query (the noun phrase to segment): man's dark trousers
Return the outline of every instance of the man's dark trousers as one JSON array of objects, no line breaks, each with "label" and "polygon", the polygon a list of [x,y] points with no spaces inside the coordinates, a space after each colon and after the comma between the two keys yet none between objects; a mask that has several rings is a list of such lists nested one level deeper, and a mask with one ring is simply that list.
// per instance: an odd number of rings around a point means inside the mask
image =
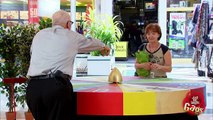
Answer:
[{"label": "man's dark trousers", "polygon": [[35,119],[36,120],[71,120],[72,116],[71,110],[72,104],[72,99],[73,89],[72,85],[69,80],[65,82],[57,78],[52,77],[54,78],[36,79],[30,79],[27,89],[26,96],[27,104]]}]

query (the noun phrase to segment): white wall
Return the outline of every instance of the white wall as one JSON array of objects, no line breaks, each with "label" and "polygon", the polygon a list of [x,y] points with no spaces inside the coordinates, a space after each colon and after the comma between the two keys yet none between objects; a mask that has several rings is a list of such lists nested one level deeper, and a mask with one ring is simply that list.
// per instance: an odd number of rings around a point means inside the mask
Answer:
[{"label": "white wall", "polygon": [[60,0],[38,0],[38,16],[44,17],[48,17],[51,18],[53,13],[59,10],[60,10]]}]

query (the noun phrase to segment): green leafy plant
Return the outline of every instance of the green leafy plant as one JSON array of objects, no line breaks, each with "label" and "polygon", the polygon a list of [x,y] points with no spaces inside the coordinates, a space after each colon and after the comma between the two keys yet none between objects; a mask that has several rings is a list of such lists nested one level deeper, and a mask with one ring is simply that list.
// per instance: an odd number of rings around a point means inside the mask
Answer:
[{"label": "green leafy plant", "polygon": [[[30,63],[30,49],[32,42],[33,39],[35,35],[38,31],[38,29],[33,25],[24,25],[26,26],[22,26],[22,29],[20,35],[17,40],[17,44],[19,47],[19,51],[17,55],[17,56],[19,63],[20,68],[19,71],[20,75],[23,75],[21,76],[26,77],[27,73]],[[25,105],[25,100],[26,92],[27,82],[26,82],[22,84],[17,88],[18,94],[19,92],[19,98],[18,96],[16,100],[24,109]]]},{"label": "green leafy plant", "polygon": [[53,26],[52,25],[52,19],[48,18],[40,18],[39,25],[39,30]]},{"label": "green leafy plant", "polygon": [[22,75],[26,76],[29,66],[30,62],[30,49],[32,42],[33,39],[36,34],[39,30],[33,25],[27,25],[20,27],[22,28],[20,32],[20,36],[18,37],[16,41],[17,41],[16,43],[19,47],[17,55],[16,55],[18,59],[20,64],[18,65],[20,66],[19,73]]},{"label": "green leafy plant", "polygon": [[[123,33],[123,32],[119,27],[120,25],[124,25],[123,24],[121,21],[117,20],[118,18],[118,16],[114,16],[114,17],[107,15],[94,15],[94,10],[90,9],[89,8],[90,13],[87,20],[83,23],[84,26],[85,36],[95,38],[100,40],[112,49],[114,49],[114,46],[115,42],[119,41]],[[90,53],[94,56],[98,56],[101,55],[100,52],[101,51],[95,51],[93,52]],[[114,51],[112,51],[111,55],[115,54],[114,53]]]},{"label": "green leafy plant", "polygon": [[[16,107],[15,103],[19,103],[22,104],[25,97],[25,89],[21,89],[26,87],[26,83],[19,85],[15,85],[13,88],[13,84],[3,82],[3,79],[8,78],[16,78],[19,76],[26,76],[27,70],[28,70],[30,55],[30,47],[33,37],[37,32],[35,27],[30,25],[23,26],[19,25],[11,26],[10,27],[3,24],[0,27],[0,56],[2,60],[1,59],[0,66],[0,83],[1,93],[4,93],[8,99],[7,105],[9,109],[9,112],[15,112],[12,110]],[[12,95],[12,91],[14,92],[14,96]],[[15,100],[15,102],[14,102],[13,102],[13,96]]]},{"label": "green leafy plant", "polygon": [[[0,55],[2,60],[3,58],[4,62],[1,62],[0,67],[0,76],[1,80],[3,80],[5,78],[13,78],[18,76],[19,74],[19,70],[20,66],[19,65],[17,61],[16,63],[17,58],[16,56],[18,49],[18,45],[15,43],[18,41],[16,41],[19,36],[19,34],[21,30],[20,26],[7,27],[6,25],[2,24],[0,27]],[[13,108],[16,106],[13,102],[12,99],[12,84],[9,84],[3,83],[3,81],[1,81],[1,93],[5,93],[5,94],[8,99],[8,101],[6,105],[9,107],[9,112],[13,112]],[[14,96],[16,99],[17,95],[17,90],[15,86],[14,91]]]}]

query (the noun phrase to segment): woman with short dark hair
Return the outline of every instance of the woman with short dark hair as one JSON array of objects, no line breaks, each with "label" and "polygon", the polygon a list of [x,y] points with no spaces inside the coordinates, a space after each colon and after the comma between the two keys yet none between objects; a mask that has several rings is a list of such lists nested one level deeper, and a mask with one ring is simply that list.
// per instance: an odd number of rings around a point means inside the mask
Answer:
[{"label": "woman with short dark hair", "polygon": [[135,66],[136,70],[139,69],[144,68],[142,69],[148,70],[151,72],[153,77],[167,77],[166,72],[171,72],[172,70],[172,64],[171,55],[170,51],[168,47],[160,43],[159,41],[162,35],[160,26],[156,23],[150,23],[152,24],[148,24],[145,29],[145,38],[147,39],[148,43],[143,44],[139,47],[139,51],[144,51],[148,53],[149,55],[149,62],[139,63],[138,62],[137,57],[136,59]]}]

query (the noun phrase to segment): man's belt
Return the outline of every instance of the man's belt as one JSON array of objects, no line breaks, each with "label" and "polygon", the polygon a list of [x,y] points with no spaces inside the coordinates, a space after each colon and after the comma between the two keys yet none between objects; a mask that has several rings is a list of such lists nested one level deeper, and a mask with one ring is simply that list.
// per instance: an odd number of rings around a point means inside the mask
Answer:
[{"label": "man's belt", "polygon": [[[47,75],[43,75],[35,76],[31,76],[30,79],[48,79],[56,77],[53,75],[55,74],[49,74]],[[70,75],[64,74],[64,75],[67,79],[71,80],[72,77]]]},{"label": "man's belt", "polygon": [[30,79],[45,79],[54,78],[54,75],[53,74],[49,74],[47,75],[42,75],[34,76],[30,76]]}]

